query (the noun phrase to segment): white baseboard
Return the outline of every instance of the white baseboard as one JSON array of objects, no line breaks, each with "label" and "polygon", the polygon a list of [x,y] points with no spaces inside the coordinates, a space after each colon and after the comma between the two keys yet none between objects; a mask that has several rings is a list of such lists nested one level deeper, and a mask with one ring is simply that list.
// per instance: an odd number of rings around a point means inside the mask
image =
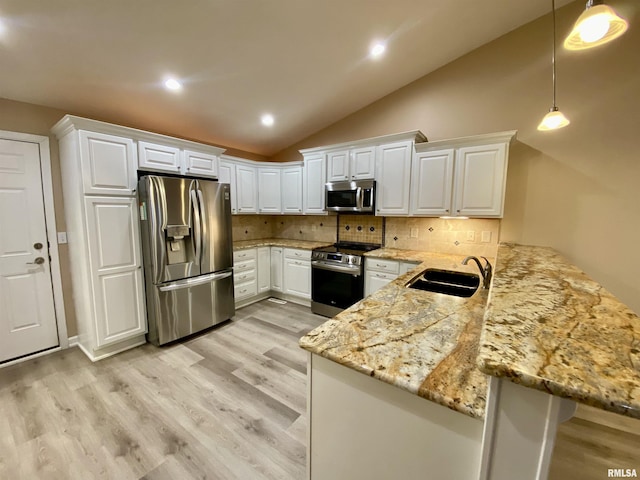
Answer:
[{"label": "white baseboard", "polygon": [[78,337],[77,335],[68,338],[68,347],[70,348],[78,345]]}]

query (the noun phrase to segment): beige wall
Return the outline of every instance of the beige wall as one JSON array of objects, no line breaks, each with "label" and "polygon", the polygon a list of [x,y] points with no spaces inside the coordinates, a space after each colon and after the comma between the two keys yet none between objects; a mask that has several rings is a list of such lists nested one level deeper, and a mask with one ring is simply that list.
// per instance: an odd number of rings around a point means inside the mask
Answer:
[{"label": "beige wall", "polygon": [[[551,105],[551,16],[547,15],[484,46],[334,124],[275,156],[277,161],[300,160],[297,149],[416,129],[422,130],[430,140],[517,129],[518,139],[510,154],[505,215],[501,228],[501,240],[554,247],[635,310],[640,313],[640,254],[637,249],[640,230],[640,162],[638,138],[640,117],[640,1],[621,0],[608,2],[630,21],[631,27],[625,35],[614,42],[594,50],[568,53],[559,47],[557,56],[558,104],[572,122],[569,127],[555,132],[539,133],[535,127]],[[559,10],[557,18],[559,43],[585,6],[582,0]]]}]

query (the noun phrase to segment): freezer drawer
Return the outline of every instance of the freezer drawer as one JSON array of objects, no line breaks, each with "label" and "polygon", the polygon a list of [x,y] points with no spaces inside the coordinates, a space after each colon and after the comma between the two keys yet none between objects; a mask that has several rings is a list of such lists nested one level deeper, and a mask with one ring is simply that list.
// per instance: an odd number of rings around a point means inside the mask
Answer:
[{"label": "freezer drawer", "polygon": [[210,327],[233,317],[235,313],[233,271],[227,271],[154,286],[147,299],[149,327],[148,341],[156,345],[161,345]]}]

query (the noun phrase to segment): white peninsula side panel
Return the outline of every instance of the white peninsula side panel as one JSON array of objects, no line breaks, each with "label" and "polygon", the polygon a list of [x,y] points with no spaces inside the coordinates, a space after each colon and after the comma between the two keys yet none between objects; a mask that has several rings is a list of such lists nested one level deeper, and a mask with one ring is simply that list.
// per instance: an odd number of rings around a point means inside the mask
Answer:
[{"label": "white peninsula side panel", "polygon": [[374,480],[430,478],[437,479],[477,479],[479,474],[483,428],[483,421],[454,411],[418,396],[355,371],[309,352],[308,370],[309,374],[309,433],[308,478],[315,480],[347,479],[352,480]]}]

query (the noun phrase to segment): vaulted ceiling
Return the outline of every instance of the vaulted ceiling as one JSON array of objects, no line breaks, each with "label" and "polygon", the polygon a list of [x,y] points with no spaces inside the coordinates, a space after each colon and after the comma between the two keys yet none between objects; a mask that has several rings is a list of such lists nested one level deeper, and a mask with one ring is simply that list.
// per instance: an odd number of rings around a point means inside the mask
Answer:
[{"label": "vaulted ceiling", "polygon": [[[131,125],[142,125],[151,130],[201,140],[269,156],[474,49],[552,10],[547,0],[259,0],[0,0],[0,97],[48,106],[101,119],[121,118]],[[387,41],[387,52],[376,61],[368,57],[369,49],[374,41]],[[162,82],[171,75],[184,83],[181,91],[166,91]],[[259,117],[269,111],[276,118],[273,127],[263,127]],[[557,6],[565,5],[571,0],[559,0]]]}]

